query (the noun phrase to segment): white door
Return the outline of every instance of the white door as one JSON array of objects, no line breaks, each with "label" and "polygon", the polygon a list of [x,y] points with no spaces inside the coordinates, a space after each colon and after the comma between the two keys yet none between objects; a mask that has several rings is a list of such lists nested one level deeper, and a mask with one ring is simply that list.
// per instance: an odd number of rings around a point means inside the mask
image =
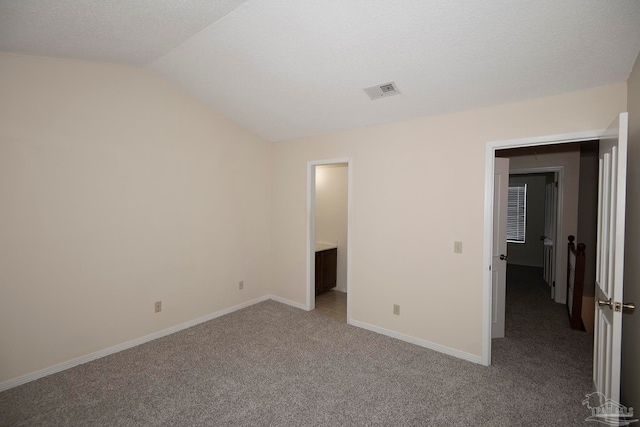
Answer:
[{"label": "white door", "polygon": [[623,275],[627,152],[628,114],[623,112],[612,124],[600,140],[599,170],[598,221],[598,231],[596,261],[596,297],[594,339],[594,384],[597,391],[602,393],[608,398],[619,403],[620,387],[621,339],[623,307],[622,303],[623,289]]},{"label": "white door", "polygon": [[556,242],[556,222],[557,200],[557,181],[554,177],[554,182],[547,183],[545,189],[545,220],[543,242],[543,275],[545,280],[550,288],[550,295],[551,299],[555,299],[555,289],[554,285],[555,277],[554,261],[555,257],[554,250]]},{"label": "white door", "polygon": [[491,330],[491,338],[501,338],[505,336],[505,309],[506,287],[506,264],[507,244],[506,240],[507,220],[507,204],[509,177],[509,158],[495,158],[494,163],[494,189],[493,212],[493,248],[491,269],[492,273],[492,307]]}]

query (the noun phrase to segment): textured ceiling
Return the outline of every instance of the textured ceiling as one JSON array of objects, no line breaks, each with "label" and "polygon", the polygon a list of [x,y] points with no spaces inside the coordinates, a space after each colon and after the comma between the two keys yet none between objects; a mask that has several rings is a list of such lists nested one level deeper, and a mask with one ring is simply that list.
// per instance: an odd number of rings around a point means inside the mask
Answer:
[{"label": "textured ceiling", "polygon": [[[471,2],[444,0],[181,0],[55,0],[0,0],[0,51],[121,63],[147,68],[170,81],[217,110],[269,140],[281,140],[527,99],[625,81],[640,50],[640,0],[562,0],[476,0]],[[394,80],[402,95],[372,101],[361,89]]]},{"label": "textured ceiling", "polygon": [[0,51],[45,56],[122,63],[137,66],[142,66],[164,55],[201,30],[227,14],[245,0],[24,0],[0,0]]}]

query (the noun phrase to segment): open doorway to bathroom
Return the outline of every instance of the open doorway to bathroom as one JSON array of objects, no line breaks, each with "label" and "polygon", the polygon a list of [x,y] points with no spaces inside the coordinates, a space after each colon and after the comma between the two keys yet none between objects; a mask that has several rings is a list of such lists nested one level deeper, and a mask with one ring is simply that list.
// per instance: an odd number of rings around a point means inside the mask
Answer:
[{"label": "open doorway to bathroom", "polygon": [[342,322],[348,322],[348,308],[349,206],[350,169],[348,160],[329,162],[310,162],[309,178],[309,241],[310,245],[308,269],[309,273],[309,309],[320,315]]}]

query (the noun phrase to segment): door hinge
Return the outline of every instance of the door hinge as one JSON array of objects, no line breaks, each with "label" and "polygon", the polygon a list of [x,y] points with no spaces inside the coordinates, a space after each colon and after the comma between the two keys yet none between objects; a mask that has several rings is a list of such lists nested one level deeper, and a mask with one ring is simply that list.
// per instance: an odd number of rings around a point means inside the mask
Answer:
[{"label": "door hinge", "polygon": [[489,271],[491,271],[491,265],[489,265]]},{"label": "door hinge", "polygon": [[558,182],[556,182],[558,181],[554,182],[556,189],[558,186]]},{"label": "door hinge", "polygon": [[552,282],[552,287],[555,287],[555,281]]}]

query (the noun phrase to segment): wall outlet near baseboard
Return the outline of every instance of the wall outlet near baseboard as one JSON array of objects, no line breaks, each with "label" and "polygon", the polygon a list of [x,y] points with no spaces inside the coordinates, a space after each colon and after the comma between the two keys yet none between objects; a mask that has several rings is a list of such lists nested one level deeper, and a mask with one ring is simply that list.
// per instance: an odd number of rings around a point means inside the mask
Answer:
[{"label": "wall outlet near baseboard", "polygon": [[396,315],[400,315],[400,306],[398,304],[394,304],[393,307],[393,314]]},{"label": "wall outlet near baseboard", "polygon": [[244,281],[239,281],[239,290],[243,290],[244,288]]},{"label": "wall outlet near baseboard", "polygon": [[157,301],[156,303],[155,301],[154,307],[155,313],[161,312],[162,308],[162,303],[161,301]]}]

